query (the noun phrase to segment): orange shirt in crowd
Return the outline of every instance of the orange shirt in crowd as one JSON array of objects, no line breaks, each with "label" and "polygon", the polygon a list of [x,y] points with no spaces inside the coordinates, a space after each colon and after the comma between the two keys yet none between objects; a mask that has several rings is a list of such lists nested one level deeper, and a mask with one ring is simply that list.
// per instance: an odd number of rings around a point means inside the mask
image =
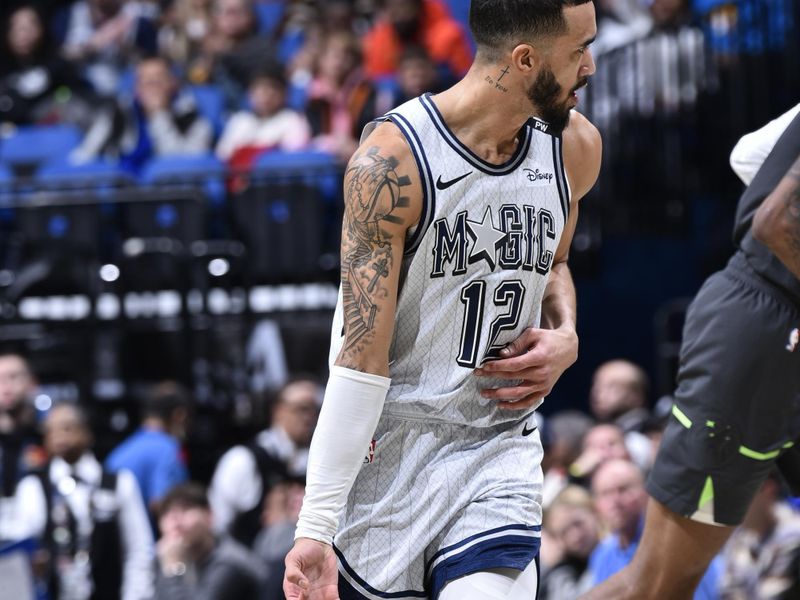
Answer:
[{"label": "orange shirt in crowd", "polygon": [[[465,74],[471,65],[473,56],[469,41],[461,25],[450,16],[447,9],[440,0],[424,0],[420,25],[416,43],[422,46],[436,63],[447,65],[454,75],[459,77]],[[388,21],[383,20],[377,23],[364,37],[364,54],[365,70],[370,77],[380,77],[395,74],[398,60],[403,50],[403,44]]]}]

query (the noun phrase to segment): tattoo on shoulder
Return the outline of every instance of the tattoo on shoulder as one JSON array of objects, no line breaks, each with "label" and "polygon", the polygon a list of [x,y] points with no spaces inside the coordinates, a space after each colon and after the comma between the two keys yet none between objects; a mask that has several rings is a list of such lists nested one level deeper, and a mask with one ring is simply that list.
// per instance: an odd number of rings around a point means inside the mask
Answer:
[{"label": "tattoo on shoulder", "polygon": [[345,352],[359,351],[374,330],[375,319],[379,310],[378,301],[389,294],[383,280],[388,277],[393,264],[393,259],[390,242],[392,235],[382,226],[386,223],[403,224],[403,219],[396,214],[398,208],[409,207],[410,199],[403,195],[403,189],[411,184],[410,178],[397,172],[399,161],[393,156],[382,156],[377,147],[372,147],[353,158],[345,173],[345,189],[346,203],[342,238],[342,288],[344,307],[344,331],[346,335]]}]

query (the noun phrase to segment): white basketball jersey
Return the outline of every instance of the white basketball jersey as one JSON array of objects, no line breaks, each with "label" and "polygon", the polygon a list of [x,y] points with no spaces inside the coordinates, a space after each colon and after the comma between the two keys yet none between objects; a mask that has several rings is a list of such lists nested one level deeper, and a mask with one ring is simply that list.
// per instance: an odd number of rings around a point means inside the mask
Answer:
[{"label": "white basketball jersey", "polygon": [[[391,385],[383,412],[400,417],[422,418],[481,427],[522,418],[518,412],[496,409],[496,402],[483,399],[478,391],[486,387],[509,386],[512,382],[476,377],[472,369],[498,356],[499,350],[517,337],[527,326],[539,326],[542,298],[569,209],[569,190],[563,166],[561,137],[540,120],[530,119],[520,131],[518,146],[513,156],[501,166],[487,163],[462,144],[448,128],[429,93],[406,103],[384,116],[403,132],[416,161],[422,181],[423,209],[419,225],[409,232],[403,261],[390,360]],[[335,359],[342,344],[342,310],[341,292],[332,329],[331,359]]]}]

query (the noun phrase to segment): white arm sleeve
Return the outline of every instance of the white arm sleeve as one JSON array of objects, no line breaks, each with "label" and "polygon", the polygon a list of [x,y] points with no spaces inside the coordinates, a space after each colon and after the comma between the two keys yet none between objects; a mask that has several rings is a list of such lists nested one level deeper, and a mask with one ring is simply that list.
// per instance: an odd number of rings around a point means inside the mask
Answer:
[{"label": "white arm sleeve", "polygon": [[730,163],[733,170],[746,185],[750,183],[779,138],[800,110],[800,103],[791,109],[754,132],[745,135],[739,140],[730,155]]},{"label": "white arm sleeve", "polygon": [[337,529],[339,517],[354,481],[362,465],[383,408],[390,381],[384,377],[335,366],[331,370],[321,411],[310,448],[307,476],[306,493],[296,529],[295,538],[306,537],[330,544]]}]

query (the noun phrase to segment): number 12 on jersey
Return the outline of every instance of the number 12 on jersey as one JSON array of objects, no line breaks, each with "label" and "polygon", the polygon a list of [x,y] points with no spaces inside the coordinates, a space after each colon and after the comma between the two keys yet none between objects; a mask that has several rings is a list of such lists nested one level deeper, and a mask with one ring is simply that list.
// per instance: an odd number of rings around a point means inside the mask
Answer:
[{"label": "number 12 on jersey", "polygon": [[[487,285],[485,281],[476,280],[463,287],[460,296],[461,302],[464,306],[460,348],[456,361],[461,367],[476,368],[483,323],[484,305]],[[490,358],[497,358],[499,351],[506,345],[495,343],[501,331],[513,329],[518,325],[525,292],[525,288],[520,280],[507,280],[498,285],[494,292],[493,301],[496,306],[509,308],[503,313],[498,315],[490,324],[487,347],[484,353],[482,362]]]}]

